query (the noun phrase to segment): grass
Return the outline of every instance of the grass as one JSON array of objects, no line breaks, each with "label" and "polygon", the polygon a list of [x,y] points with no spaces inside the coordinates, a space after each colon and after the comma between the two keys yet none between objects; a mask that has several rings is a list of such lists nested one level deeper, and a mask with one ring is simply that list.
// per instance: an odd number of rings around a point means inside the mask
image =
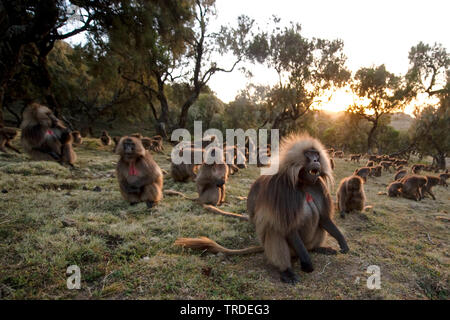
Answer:
[{"label": "grass", "polygon": [[[245,222],[208,213],[190,201],[175,197],[167,197],[149,212],[144,203],[131,207],[121,198],[114,172],[117,158],[111,151],[111,147],[103,147],[94,139],[85,139],[85,143],[76,149],[78,161],[75,169],[69,169],[52,162],[35,162],[22,155],[0,153],[0,189],[8,192],[0,194],[0,298],[5,299],[449,299],[449,228],[448,221],[450,209],[449,189],[435,187],[436,202],[429,198],[419,202],[403,199],[392,199],[376,193],[384,190],[395,174],[383,173],[382,177],[369,179],[365,187],[369,204],[374,207],[370,212],[349,214],[345,219],[335,216],[336,223],[347,238],[351,251],[345,255],[327,256],[311,253],[315,271],[309,274],[301,272],[298,262],[294,263],[295,272],[300,273],[301,281],[294,287],[280,282],[277,270],[269,265],[262,254],[248,256],[228,257],[181,249],[173,246],[174,239],[181,237],[207,236],[230,248],[240,248],[257,244],[253,226]],[[259,168],[251,166],[230,177],[224,209],[244,214],[246,205],[239,197],[246,196],[252,183],[259,174]],[[81,268],[81,290],[68,290],[66,286],[66,268],[74,263]],[[366,286],[368,265],[378,265],[381,269],[381,290],[369,290]],[[177,184],[166,174],[163,187],[181,191],[191,196],[196,196],[194,183]],[[358,165],[336,158],[336,186],[340,179],[351,174]],[[155,154],[154,158],[163,169],[169,171],[170,146],[166,145],[165,155]],[[63,219],[71,219],[74,225],[63,226]],[[328,239],[329,245],[338,248],[334,239]],[[100,192],[93,191],[95,187],[100,187]]]}]

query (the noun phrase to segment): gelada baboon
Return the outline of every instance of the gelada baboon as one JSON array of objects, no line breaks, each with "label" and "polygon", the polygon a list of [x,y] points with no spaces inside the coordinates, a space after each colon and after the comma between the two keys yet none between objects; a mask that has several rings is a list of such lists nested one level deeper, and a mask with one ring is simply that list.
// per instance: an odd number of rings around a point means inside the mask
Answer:
[{"label": "gelada baboon", "polygon": [[129,136],[134,137],[139,139],[142,139],[143,137],[141,133],[134,133]]},{"label": "gelada baboon", "polygon": [[[139,135],[141,138],[139,138],[141,141],[145,149],[148,150],[154,151],[160,153],[162,153],[163,147],[163,141],[161,136],[155,136],[151,138],[147,137],[142,137],[143,136],[139,134]],[[138,134],[135,134],[136,138],[138,135]]]},{"label": "gelada baboon", "polygon": [[116,150],[119,142],[121,138],[120,136],[114,136],[112,139],[114,143],[113,153],[116,153]]},{"label": "gelada baboon", "polygon": [[406,160],[400,159],[398,159],[394,161],[394,165],[407,165],[408,163],[408,161]]},{"label": "gelada baboon", "polygon": [[378,166],[371,167],[371,176],[380,177],[382,173],[382,166],[380,165],[376,165]]},{"label": "gelada baboon", "polygon": [[380,165],[384,168],[385,171],[389,171],[389,173],[391,172],[390,168],[392,164],[390,161],[382,161],[381,163],[380,161]]},{"label": "gelada baboon", "polygon": [[156,135],[156,136],[151,137],[151,150],[152,150],[159,153],[163,153],[164,148],[163,143],[163,139],[160,135]]},{"label": "gelada baboon", "polygon": [[358,164],[360,162],[361,154],[351,154],[350,157],[350,161],[354,161],[356,162],[357,160]]},{"label": "gelada baboon", "polygon": [[450,176],[450,173],[448,173],[448,168],[445,173],[443,173],[439,174],[440,182],[439,184],[442,185],[446,187],[448,187],[448,185],[446,181]]},{"label": "gelada baboon", "polygon": [[330,165],[332,170],[336,169],[335,168],[335,162],[333,158],[330,158]]},{"label": "gelada baboon", "polygon": [[201,142],[202,144],[201,148],[206,149],[211,143],[211,146],[215,145],[212,143],[215,142],[216,138],[216,136],[214,135],[210,136],[207,136],[203,138]]},{"label": "gelada baboon", "polygon": [[103,145],[107,146],[111,144],[111,138],[106,130],[103,130],[102,132],[102,136],[101,134],[100,139]]},{"label": "gelada baboon", "polygon": [[154,143],[152,139],[147,137],[143,137],[142,139],[141,137],[141,141],[143,145],[146,150],[152,150],[153,146],[153,142]]},{"label": "gelada baboon", "polygon": [[374,165],[374,161],[368,161],[366,165],[366,167],[373,167]]},{"label": "gelada baboon", "polygon": [[81,133],[78,131],[73,131],[71,132],[73,139],[73,145],[77,146],[81,145],[83,141],[82,138]]},{"label": "gelada baboon", "polygon": [[189,179],[195,181],[198,170],[201,164],[195,164],[194,162],[195,152],[203,152],[203,149],[198,149],[187,147],[179,150],[179,156],[182,157],[183,151],[190,151],[190,159],[189,163],[185,163],[177,164],[171,162],[171,175],[174,181],[179,182],[185,182]]},{"label": "gelada baboon", "polygon": [[61,137],[64,132],[68,132],[68,130],[57,117],[56,118],[51,110],[45,106],[35,103],[28,105],[24,111],[23,116],[23,120],[21,124],[22,133],[21,138],[21,142],[25,150],[31,157],[34,160],[61,161],[61,147],[62,149]]},{"label": "gelada baboon", "polygon": [[271,156],[271,150],[269,147],[263,148],[259,148],[258,146],[257,151],[257,167],[262,167],[270,165],[270,159],[267,158]]},{"label": "gelada baboon", "polygon": [[61,145],[62,143],[61,152],[61,161],[62,163],[66,163],[73,167],[74,162],[75,163],[76,159],[76,155],[72,147],[73,139],[72,133],[67,131],[63,131],[61,135]]},{"label": "gelada baboon", "polygon": [[223,247],[208,238],[186,238],[178,239],[174,244],[191,248],[204,249],[214,252],[222,252],[226,254],[245,254],[263,251],[271,264],[279,268],[282,282],[293,283],[299,281],[299,277],[293,272],[291,264],[291,256],[296,254],[300,259],[302,269],[307,272],[313,272],[313,267],[307,250],[314,250],[325,253],[336,253],[334,249],[322,247],[326,237],[326,231],[338,240],[342,252],[346,253],[349,249],[345,239],[332,220],[334,210],[326,180],[332,181],[332,173],[327,153],[319,141],[308,136],[290,136],[283,141],[280,152],[278,173],[268,176],[260,176],[251,187],[247,200],[247,208],[251,221],[255,226],[262,247],[254,247],[238,250],[231,250]]},{"label": "gelada baboon", "polygon": [[150,153],[144,149],[140,140],[133,137],[126,136],[121,138],[117,147],[116,153],[120,156],[116,169],[118,179],[121,193],[124,199],[132,204],[140,202],[146,202],[148,208],[150,208],[162,199],[163,175],[159,166],[153,159]]},{"label": "gelada baboon", "polygon": [[422,171],[425,167],[425,165],[421,164],[416,164],[411,167],[411,172],[414,174],[419,174],[421,170]]},{"label": "gelada baboon", "polygon": [[395,182],[390,183],[387,188],[388,192],[387,193],[389,197],[396,197],[401,196],[402,192],[402,188],[403,184],[402,183],[398,181],[393,181]]},{"label": "gelada baboon", "polygon": [[160,135],[154,135],[156,136],[152,136],[153,141],[154,140],[161,141],[162,142],[163,141],[163,137]]},{"label": "gelada baboon", "polygon": [[[225,160],[227,156],[231,158],[232,158],[232,162],[228,163],[229,169],[229,173],[232,174],[239,171],[239,169],[247,168],[245,156],[236,146],[225,146],[224,144],[224,152]],[[240,164],[238,160],[238,159],[241,159]]]},{"label": "gelada baboon", "polygon": [[440,178],[438,177],[432,176],[428,176],[427,174],[426,179],[427,177],[427,182],[423,188],[423,195],[425,195],[427,193],[431,196],[433,200],[437,200],[432,192],[432,188],[440,183]]},{"label": "gelada baboon", "polygon": [[369,167],[363,167],[358,169],[357,168],[354,172],[354,175],[359,176],[362,178],[363,178],[364,182],[366,182],[368,176],[371,176],[371,168]]},{"label": "gelada baboon", "polygon": [[[202,204],[209,204],[214,206],[221,205],[225,200],[225,194],[226,192],[225,185],[227,181],[229,173],[228,165],[225,163],[223,153],[220,148],[213,147],[210,151],[205,151],[206,155],[205,162],[200,167],[195,180],[199,196],[198,201]],[[206,159],[211,156],[217,159],[221,159],[221,161],[216,161],[211,164],[206,163],[210,161]]]},{"label": "gelada baboon", "polygon": [[358,176],[354,175],[342,179],[339,185],[337,193],[337,199],[338,209],[342,218],[344,218],[346,213],[353,211],[362,211],[365,207],[365,201],[366,199],[364,189],[364,180]]},{"label": "gelada baboon", "polygon": [[415,175],[408,175],[401,179],[400,181],[402,184],[402,196],[408,199],[419,201],[424,198],[424,188],[427,182],[427,178],[423,176]]},{"label": "gelada baboon", "polygon": [[334,153],[334,157],[341,158],[345,157],[344,156],[344,152],[342,151],[335,151]]},{"label": "gelada baboon", "polygon": [[6,147],[20,154],[21,152],[13,146],[12,147],[11,142],[17,135],[17,130],[14,128],[6,127],[2,127],[4,126],[0,125],[0,151],[7,153]]},{"label": "gelada baboon", "polygon": [[401,169],[403,170],[399,170],[395,175],[394,180],[399,180],[401,179],[407,175],[407,170],[405,169]]}]

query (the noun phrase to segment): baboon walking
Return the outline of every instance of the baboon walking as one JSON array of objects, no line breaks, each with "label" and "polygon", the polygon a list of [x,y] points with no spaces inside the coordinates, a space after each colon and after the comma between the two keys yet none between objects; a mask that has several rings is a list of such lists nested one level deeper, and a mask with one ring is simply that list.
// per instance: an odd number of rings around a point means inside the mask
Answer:
[{"label": "baboon walking", "polygon": [[427,178],[422,176],[414,175],[408,175],[401,179],[400,181],[402,184],[402,196],[408,199],[419,201],[424,198],[424,190],[425,186],[427,183]]},{"label": "baboon walking", "polygon": [[407,175],[407,170],[405,169],[401,169],[403,170],[399,170],[395,175],[394,180],[400,180]]},{"label": "baboon walking", "polygon": [[354,172],[354,175],[359,176],[362,178],[363,178],[364,182],[366,182],[368,176],[371,176],[371,168],[369,167],[363,167],[358,169],[357,168]]},{"label": "baboon walking", "polygon": [[428,175],[426,176],[427,182],[423,188],[423,195],[428,194],[432,197],[433,200],[437,200],[432,192],[432,188],[440,183],[440,178],[438,177],[432,176],[428,176]]},{"label": "baboon walking", "polygon": [[360,162],[361,154],[351,154],[350,157],[350,161],[354,161],[359,163]]}]

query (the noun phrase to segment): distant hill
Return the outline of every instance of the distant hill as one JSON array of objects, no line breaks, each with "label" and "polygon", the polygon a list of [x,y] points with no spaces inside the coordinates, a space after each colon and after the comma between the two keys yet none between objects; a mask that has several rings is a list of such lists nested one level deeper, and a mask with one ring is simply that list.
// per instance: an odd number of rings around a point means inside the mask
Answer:
[{"label": "distant hill", "polygon": [[391,116],[391,123],[390,125],[394,128],[399,131],[407,131],[410,127],[415,119],[410,116],[410,115],[404,113],[398,112],[400,113],[396,113]]},{"label": "distant hill", "polygon": [[[396,112],[398,113],[393,113],[391,116],[391,121],[390,125],[395,129],[399,131],[407,131],[410,127],[412,124],[414,120],[414,118],[407,114],[402,112]],[[341,111],[337,112],[325,110],[317,110],[315,111],[319,114],[325,114],[333,120],[341,116],[345,111]]]}]

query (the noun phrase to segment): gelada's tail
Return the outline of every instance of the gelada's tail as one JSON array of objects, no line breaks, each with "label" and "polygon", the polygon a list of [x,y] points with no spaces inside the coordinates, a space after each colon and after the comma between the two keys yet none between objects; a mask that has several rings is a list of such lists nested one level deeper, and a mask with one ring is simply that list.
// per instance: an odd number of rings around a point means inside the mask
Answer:
[{"label": "gelada's tail", "polygon": [[230,217],[232,217],[247,221],[249,220],[248,216],[243,215],[235,213],[224,211],[216,207],[211,205],[207,205],[203,204],[203,208],[213,213]]},{"label": "gelada's tail", "polygon": [[[249,220],[249,217],[244,215],[225,211],[220,209],[215,206],[203,204],[200,205],[202,205],[204,209],[213,213],[225,216],[236,218],[247,221]],[[163,191],[165,195],[175,195],[180,196],[184,198],[198,203],[198,198],[191,198],[187,196],[181,192],[170,189],[167,189]]]},{"label": "gelada's tail", "polygon": [[180,196],[184,198],[190,200],[195,201],[198,199],[196,198],[191,198],[187,196],[181,192],[174,190],[170,189],[166,189],[165,191],[164,189],[164,194],[169,195],[175,195]]},{"label": "gelada's tail", "polygon": [[217,253],[221,252],[227,255],[240,255],[256,253],[263,252],[264,248],[260,246],[254,246],[242,249],[229,249],[224,247],[220,245],[214,241],[206,237],[200,237],[198,238],[179,238],[175,241],[174,245],[181,246],[185,248],[188,248],[200,250],[205,250],[212,253]]}]

